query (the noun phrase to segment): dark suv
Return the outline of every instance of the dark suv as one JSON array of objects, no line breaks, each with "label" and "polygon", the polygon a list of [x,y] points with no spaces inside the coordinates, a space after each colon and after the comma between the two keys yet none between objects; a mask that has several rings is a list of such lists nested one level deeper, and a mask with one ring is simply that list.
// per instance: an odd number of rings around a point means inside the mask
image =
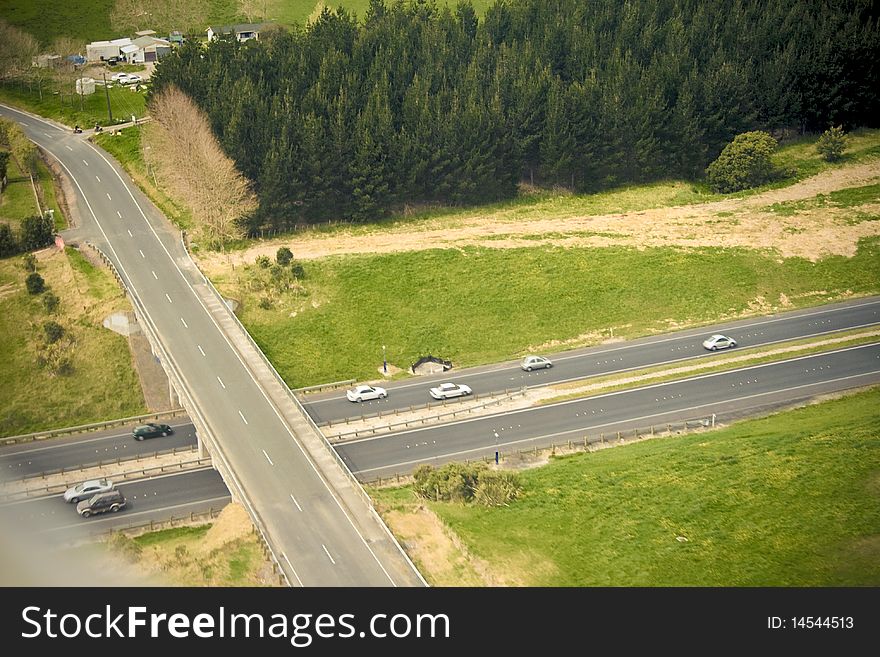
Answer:
[{"label": "dark suv", "polygon": [[133,429],[133,437],[137,440],[142,440],[146,438],[152,438],[160,436],[166,436],[173,433],[172,429],[169,425],[165,424],[148,423],[148,424],[138,426]]},{"label": "dark suv", "polygon": [[79,502],[76,507],[77,512],[83,517],[88,517],[95,514],[118,511],[126,506],[126,501],[122,493],[118,490],[111,491],[97,494],[87,500]]}]

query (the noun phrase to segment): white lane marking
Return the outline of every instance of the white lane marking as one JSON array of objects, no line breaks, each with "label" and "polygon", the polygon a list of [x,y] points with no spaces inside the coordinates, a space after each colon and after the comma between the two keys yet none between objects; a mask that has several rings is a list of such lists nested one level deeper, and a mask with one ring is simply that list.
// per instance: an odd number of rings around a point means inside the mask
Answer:
[{"label": "white lane marking", "polygon": [[182,323],[185,328],[188,328],[188,326],[184,319],[181,317],[180,319]]},{"label": "white lane marking", "polygon": [[262,452],[269,463],[270,465],[274,466],[274,464],[271,459],[267,453],[265,449],[261,449]]},{"label": "white lane marking", "polygon": [[129,229],[128,231],[127,231],[130,237],[133,237],[133,235]]},{"label": "white lane marking", "polygon": [[[126,432],[82,440],[62,441],[60,444],[50,445],[12,452],[8,452],[4,451],[0,452],[0,457],[5,458],[22,455],[69,447],[71,445],[82,445],[100,441],[112,440],[131,436],[130,432]],[[172,425],[173,429],[185,426],[189,423]]]},{"label": "white lane marking", "polygon": [[[705,379],[715,378],[736,373],[740,373],[752,370],[783,365],[806,359],[813,359],[844,352],[867,348],[876,347],[879,343],[868,343],[815,354],[810,354],[785,360],[765,363],[732,370],[727,370],[666,382],[612,392],[545,405],[539,408],[559,407],[612,397],[629,394],[635,391],[645,391]],[[387,437],[387,435],[379,435],[344,442],[348,445],[364,442],[369,442]],[[432,426],[397,432],[391,435],[398,436],[432,430],[436,427]],[[453,423],[457,426],[480,421],[490,416],[482,416],[463,420]],[[505,416],[509,416],[534,411],[533,407],[503,412]]]},{"label": "white lane marking", "polygon": [[[880,374],[880,369],[836,379],[825,380],[788,388],[734,398],[730,398],[690,407],[666,411],[639,417],[569,430],[560,432],[511,441],[501,444],[505,446],[557,437],[573,433],[582,433],[587,430],[593,431],[608,426],[630,422],[640,421],[686,411],[696,410],[734,401],[741,401],[776,394],[784,393],[805,388],[833,383],[850,379],[859,378],[875,374]],[[425,462],[424,458],[415,460],[385,465],[356,471],[355,474],[367,473],[373,471]],[[442,454],[432,455],[432,459],[463,455],[472,452],[485,451],[492,446],[485,446]]]},{"label": "white lane marking", "polygon": [[[261,394],[316,475],[348,521],[352,529],[372,556],[379,567],[394,587],[398,586],[361,533],[335,493],[331,485],[318,469],[283,417],[279,409],[267,394],[223,330],[211,311],[190,283],[148,219],[143,209],[117,169],[104,155],[101,151],[89,142],[85,142],[113,171],[137,208],[148,227],[180,276],[215,327],[218,333],[228,345],[231,353],[239,362],[243,370],[251,379]],[[409,560],[406,554],[396,541],[388,528],[383,525],[387,534],[396,544],[400,553],[410,564],[413,570],[422,583],[428,586],[421,574]],[[86,199],[89,209],[98,224],[114,255],[118,257],[90,205]],[[168,353],[176,368],[180,369],[173,356]],[[245,499],[246,506],[253,511],[249,500]],[[233,480],[240,489],[241,483],[233,477]],[[131,280],[123,269],[124,276],[131,284]],[[246,425],[248,420],[239,412]],[[220,458],[226,462],[221,451]],[[83,196],[82,188],[76,183]],[[72,178],[72,173],[65,167]]]},{"label": "white lane marking", "polygon": [[122,218],[121,212],[117,210],[117,214],[120,219]]},{"label": "white lane marking", "polygon": [[304,586],[302,582],[291,563],[286,554],[283,551],[281,554],[284,559],[293,573],[299,585],[302,587]]},{"label": "white lane marking", "polygon": [[296,506],[299,511],[301,512],[303,511],[301,507],[296,499],[292,493],[291,492],[290,497]]},{"label": "white lane marking", "polygon": [[142,250],[139,250],[139,252],[143,259],[144,257],[145,259],[145,255]]},{"label": "white lane marking", "polygon": [[112,202],[112,198],[110,194],[109,193],[105,194],[107,195],[108,200],[111,200]]},{"label": "white lane marking", "polygon": [[100,183],[101,181],[99,177],[99,176],[95,175],[97,176],[95,176],[97,181],[98,182]]},{"label": "white lane marking", "polygon": [[336,563],[332,556],[330,554],[325,545],[322,542],[322,548],[324,549],[325,553],[333,565],[337,564]]},{"label": "white lane marking", "polygon": [[72,147],[71,147],[68,145],[64,146],[70,151],[73,151]]},{"label": "white lane marking", "polygon": [[225,389],[227,388],[222,380],[219,376],[218,376],[216,377],[221,386]]},{"label": "white lane marking", "polygon": [[197,345],[198,349],[202,355],[202,356],[206,356],[205,352],[204,351],[200,345]]},{"label": "white lane marking", "polygon": [[249,424],[247,420],[241,411],[240,409],[238,412],[241,418],[244,422],[245,424]]},{"label": "white lane marking", "polygon": [[158,276],[156,275],[155,271],[151,270],[152,276],[153,274],[154,279],[158,280]]},{"label": "white lane marking", "polygon": [[87,166],[89,166],[89,163],[84,159],[83,158],[83,163]]},{"label": "white lane marking", "polygon": [[168,293],[165,293],[166,299],[167,299],[169,303],[173,303]]},{"label": "white lane marking", "polygon": [[44,132],[43,134],[46,136],[51,138],[53,136],[48,133]]}]

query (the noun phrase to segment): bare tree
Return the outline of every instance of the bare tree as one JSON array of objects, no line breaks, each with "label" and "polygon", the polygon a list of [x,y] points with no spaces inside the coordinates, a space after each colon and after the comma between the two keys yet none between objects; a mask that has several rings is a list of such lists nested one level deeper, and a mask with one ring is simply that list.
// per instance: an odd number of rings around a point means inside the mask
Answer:
[{"label": "bare tree", "polygon": [[38,42],[34,37],[18,28],[9,24],[5,21],[0,20],[0,80],[20,77],[31,71],[34,57],[39,53]]},{"label": "bare tree", "polygon": [[[65,93],[72,97],[75,93],[75,83],[80,74],[79,68],[74,62],[67,59],[70,55],[82,55],[85,50],[85,42],[71,37],[63,36],[55,39],[52,44],[52,51],[62,57],[55,70],[56,78],[58,83],[61,102],[63,103]],[[79,97],[81,105],[84,97],[80,93]]]},{"label": "bare tree", "polygon": [[186,94],[173,86],[165,89],[151,101],[150,110],[153,122],[144,126],[145,157],[160,184],[168,189],[191,209],[203,237],[213,246],[221,246],[231,240],[240,238],[245,234],[240,220],[256,208],[257,203],[249,182],[236,168],[234,162],[223,152],[210,128],[207,117]]},{"label": "bare tree", "polygon": [[257,19],[266,20],[267,14],[267,0],[239,0],[239,13],[244,16],[249,23],[253,23]]}]

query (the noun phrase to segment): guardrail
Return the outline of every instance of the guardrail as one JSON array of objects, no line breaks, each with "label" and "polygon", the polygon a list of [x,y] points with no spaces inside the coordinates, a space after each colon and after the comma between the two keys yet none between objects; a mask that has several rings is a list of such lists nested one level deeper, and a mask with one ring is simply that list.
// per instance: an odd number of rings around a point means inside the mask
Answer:
[{"label": "guardrail", "polygon": [[306,394],[331,389],[350,386],[356,383],[356,379],[348,379],[345,380],[309,386],[293,389],[292,392]]},{"label": "guardrail", "polygon": [[59,468],[25,476],[15,479],[8,479],[4,481],[5,485],[28,482],[27,481],[38,478],[44,479],[48,476],[69,474],[86,470],[91,468],[102,467],[114,464],[119,465],[133,461],[140,462],[138,461],[155,458],[166,455],[188,452],[192,453],[197,451],[197,446],[190,446],[186,447],[177,447],[164,450],[158,450],[151,453],[133,455],[78,465],[66,468]]},{"label": "guardrail", "polygon": [[93,423],[82,425],[38,432],[16,436],[0,438],[0,443],[9,445],[47,439],[63,435],[81,433],[130,424],[135,424],[150,420],[164,419],[186,415],[185,409],[173,409],[173,410]]},{"label": "guardrail", "polygon": [[[112,475],[112,479],[125,481],[147,477],[149,473],[161,473],[184,470],[211,464],[211,457],[204,457],[187,461],[126,471]],[[9,493],[0,493],[0,500],[4,502],[46,496],[63,492],[80,481],[78,479],[40,487],[29,488],[22,491],[17,491]]]},{"label": "guardrail", "polygon": [[144,530],[151,531],[161,530],[167,526],[173,527],[175,522],[179,524],[183,522],[194,522],[200,519],[204,518],[212,520],[220,515],[222,509],[215,509],[211,506],[208,511],[202,512],[192,512],[189,514],[177,517],[173,515],[163,520],[151,520],[147,522],[123,526],[101,532],[97,532],[92,536],[103,537],[112,535],[115,533],[124,533]]},{"label": "guardrail", "polygon": [[[527,389],[525,386],[516,391],[505,392],[503,397],[490,400],[481,404],[459,408],[452,411],[422,418],[411,419],[376,427],[367,427],[337,434],[332,436],[327,436],[328,440],[340,442],[346,437],[352,436],[356,438],[361,434],[375,435],[377,431],[392,431],[393,428],[402,426],[407,429],[410,425],[422,425],[434,420],[438,420],[444,417],[455,417],[456,415],[468,413],[507,401],[518,395],[524,395]],[[430,403],[426,406],[430,410]],[[396,413],[403,412],[397,409]]]},{"label": "guardrail", "polygon": [[[490,445],[485,449],[496,451],[498,455],[498,462],[518,457],[523,461],[527,455],[537,458],[540,452],[566,449],[570,451],[591,451],[605,447],[628,444],[642,439],[678,435],[692,431],[716,427],[716,413],[705,417],[694,418],[656,425],[649,425],[621,431],[593,434],[584,434],[582,439],[563,442],[552,442],[542,445],[535,444],[531,447],[507,452],[495,449]],[[363,485],[378,486],[390,484],[406,483],[410,480],[412,470],[419,466],[415,465],[410,471],[392,473],[386,476],[364,481]],[[495,461],[494,456],[484,456],[477,459],[467,459],[466,463],[477,461],[487,463]],[[541,441],[540,437],[534,439],[534,441]]]}]

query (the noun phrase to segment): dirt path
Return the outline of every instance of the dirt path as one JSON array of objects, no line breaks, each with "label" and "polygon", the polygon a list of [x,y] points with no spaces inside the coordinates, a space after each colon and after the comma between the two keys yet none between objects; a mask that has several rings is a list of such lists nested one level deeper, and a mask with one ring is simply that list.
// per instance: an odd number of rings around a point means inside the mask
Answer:
[{"label": "dirt path", "polygon": [[[756,249],[774,249],[784,257],[800,256],[814,261],[829,255],[853,256],[860,238],[880,235],[880,221],[853,221],[854,209],[826,207],[799,210],[791,216],[782,216],[767,209],[774,203],[806,200],[837,190],[880,182],[880,160],[873,160],[844,168],[829,170],[785,188],[771,190],[746,198],[727,199],[708,203],[593,216],[578,215],[531,219],[517,218],[518,208],[456,217],[454,226],[444,225],[444,220],[432,219],[416,224],[406,224],[370,233],[340,230],[327,234],[311,233],[263,242],[247,250],[225,255],[205,254],[199,259],[211,274],[226,269],[231,264],[251,263],[259,255],[273,256],[280,245],[289,246],[298,259],[313,259],[336,255],[395,252],[470,246],[513,248],[546,245],[577,247],[634,246],[641,248],[656,246],[741,247]],[[871,215],[880,214],[880,203],[869,203],[858,207],[858,211]]]}]

